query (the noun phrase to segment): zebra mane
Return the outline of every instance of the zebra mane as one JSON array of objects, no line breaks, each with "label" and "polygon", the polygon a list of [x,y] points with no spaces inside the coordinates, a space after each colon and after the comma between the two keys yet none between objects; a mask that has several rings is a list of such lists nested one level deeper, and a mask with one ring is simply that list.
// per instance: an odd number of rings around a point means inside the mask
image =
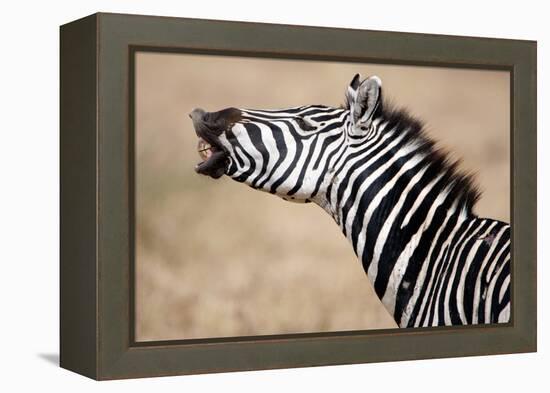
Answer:
[{"label": "zebra mane", "polygon": [[431,166],[438,173],[443,174],[449,187],[448,189],[450,197],[459,201],[459,206],[465,210],[469,215],[476,215],[473,211],[476,203],[481,196],[481,192],[475,181],[475,177],[472,172],[468,172],[460,168],[462,161],[460,158],[454,158],[448,150],[437,145],[439,144],[426,133],[425,127],[422,121],[412,116],[406,109],[396,107],[391,103],[384,99],[381,111],[377,117],[387,124],[388,129],[407,130],[407,134],[404,137],[406,143],[414,144],[419,146],[419,151],[426,155],[427,159]]}]

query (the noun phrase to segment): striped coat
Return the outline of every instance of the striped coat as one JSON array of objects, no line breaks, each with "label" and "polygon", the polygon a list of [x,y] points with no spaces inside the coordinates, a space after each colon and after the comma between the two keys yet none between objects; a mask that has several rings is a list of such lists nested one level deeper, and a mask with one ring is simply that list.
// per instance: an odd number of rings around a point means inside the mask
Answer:
[{"label": "striped coat", "polygon": [[278,110],[251,110],[231,108],[210,113],[197,109],[191,113],[203,160],[196,168],[197,172],[215,178],[226,175],[257,189],[275,194],[287,200],[316,203],[332,216],[352,245],[379,298],[401,328],[406,327],[508,322],[510,317],[510,226],[497,220],[478,218],[472,209],[479,195],[470,177],[460,171],[423,131],[422,124],[403,111],[390,108],[383,102],[380,78],[371,77],[361,81],[357,74],[348,87],[345,106],[340,108],[315,105]]}]

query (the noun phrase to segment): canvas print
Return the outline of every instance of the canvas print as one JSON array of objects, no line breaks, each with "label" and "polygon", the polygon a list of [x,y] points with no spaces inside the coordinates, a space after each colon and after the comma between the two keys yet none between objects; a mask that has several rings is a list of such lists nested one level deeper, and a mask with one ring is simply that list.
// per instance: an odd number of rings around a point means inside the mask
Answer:
[{"label": "canvas print", "polygon": [[510,322],[510,151],[510,75],[507,71],[185,54],[137,52],[135,62],[136,233],[135,322],[136,341],[146,341],[502,323]]}]

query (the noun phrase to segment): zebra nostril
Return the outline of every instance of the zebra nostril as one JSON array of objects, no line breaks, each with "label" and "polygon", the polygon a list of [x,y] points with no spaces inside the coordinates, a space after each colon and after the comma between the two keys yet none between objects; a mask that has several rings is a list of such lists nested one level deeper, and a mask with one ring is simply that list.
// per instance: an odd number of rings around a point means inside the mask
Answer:
[{"label": "zebra nostril", "polygon": [[198,121],[202,119],[206,113],[205,110],[204,110],[200,108],[195,108],[189,113],[189,117],[193,120],[195,121],[196,120]]}]

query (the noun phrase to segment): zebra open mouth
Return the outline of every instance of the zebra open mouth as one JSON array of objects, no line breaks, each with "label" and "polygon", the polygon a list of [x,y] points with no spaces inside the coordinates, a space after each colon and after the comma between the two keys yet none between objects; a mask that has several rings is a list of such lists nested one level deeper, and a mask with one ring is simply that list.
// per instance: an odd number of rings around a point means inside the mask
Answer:
[{"label": "zebra open mouth", "polygon": [[195,168],[195,171],[200,174],[206,175],[216,179],[220,177],[224,174],[228,164],[227,156],[224,150],[218,144],[210,143],[201,137],[199,135],[197,150],[202,160]]},{"label": "zebra open mouth", "polygon": [[197,149],[202,161],[196,165],[195,170],[197,173],[209,176],[216,179],[222,176],[226,171],[230,164],[229,154],[219,139],[221,135],[233,125],[241,119],[241,111],[236,108],[227,108],[221,111],[211,113],[199,108],[194,108],[189,115],[192,120],[196,135],[199,139]]}]

